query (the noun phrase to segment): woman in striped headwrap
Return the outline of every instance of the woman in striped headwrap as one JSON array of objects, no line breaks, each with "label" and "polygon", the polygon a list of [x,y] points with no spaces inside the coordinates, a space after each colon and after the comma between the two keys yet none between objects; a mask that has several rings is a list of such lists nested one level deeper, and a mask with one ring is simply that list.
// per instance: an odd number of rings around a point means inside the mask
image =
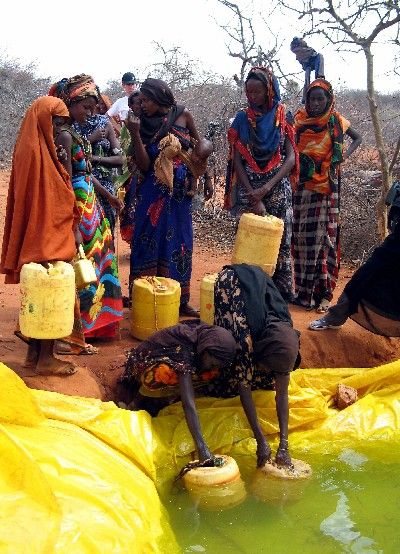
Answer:
[{"label": "woman in striped headwrap", "polygon": [[[120,202],[92,176],[90,163],[91,151],[90,143],[84,138],[76,133],[70,125],[64,125],[55,140],[57,145],[65,149],[63,164],[71,177],[80,219],[79,228],[83,241],[83,246],[86,256],[94,264],[98,281],[79,292],[81,323],[85,337],[111,338],[118,335],[118,323],[122,318],[122,298],[116,259],[114,254],[112,236],[109,223],[100,205],[96,200],[95,189],[105,197],[116,208],[120,208]],[[87,118],[93,116],[98,102],[98,94],[96,85],[90,76],[82,74],[59,82],[51,87],[49,94],[61,98],[67,105],[72,122],[84,124]],[[68,342],[74,343],[73,336],[76,336],[76,346],[81,347],[80,341],[81,329],[74,329],[74,334]]]},{"label": "woman in striped headwrap", "polygon": [[[295,116],[296,140],[300,158],[300,173],[299,184],[294,196],[293,248],[295,281],[296,303],[310,309],[315,307],[320,314],[328,310],[338,276],[339,266],[339,215],[340,163],[347,159],[361,143],[361,136],[350,126],[350,122],[335,110],[332,86],[325,80],[321,78],[314,81],[307,89],[305,107],[300,109]],[[353,140],[343,155],[343,148],[344,135],[348,135]]]},{"label": "woman in striped headwrap", "polygon": [[262,67],[253,67],[246,78],[245,87],[249,107],[238,112],[228,132],[228,139],[230,146],[230,159],[228,166],[226,185],[225,206],[233,215],[238,216],[245,212],[252,212],[258,215],[270,214],[284,220],[284,232],[279,252],[276,270],[273,279],[284,299],[288,301],[292,299],[291,243],[292,225],[292,191],[288,176],[296,167],[296,158],[294,146],[294,137],[292,127],[286,122],[284,106],[280,102],[279,82],[269,69]]}]

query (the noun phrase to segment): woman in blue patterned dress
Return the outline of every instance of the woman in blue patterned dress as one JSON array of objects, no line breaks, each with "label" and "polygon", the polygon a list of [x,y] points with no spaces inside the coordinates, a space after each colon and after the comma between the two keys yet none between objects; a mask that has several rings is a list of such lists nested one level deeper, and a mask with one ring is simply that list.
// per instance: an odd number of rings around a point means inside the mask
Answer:
[{"label": "woman in blue patterned dress", "polygon": [[191,114],[185,107],[176,105],[173,95],[167,84],[160,80],[147,78],[141,88],[141,102],[142,114],[139,119],[131,114],[126,123],[131,135],[135,163],[144,176],[140,179],[134,176],[130,186],[134,187],[137,200],[135,212],[135,222],[131,245],[130,286],[135,278],[148,275],[156,275],[169,277],[178,281],[181,285],[181,315],[196,316],[199,315],[189,304],[193,243],[191,200],[187,193],[187,167],[177,156],[173,160],[173,188],[157,180],[153,167],[160,153],[160,141],[169,134],[173,134],[178,139],[182,149],[188,150],[192,138],[198,141],[199,137]]}]

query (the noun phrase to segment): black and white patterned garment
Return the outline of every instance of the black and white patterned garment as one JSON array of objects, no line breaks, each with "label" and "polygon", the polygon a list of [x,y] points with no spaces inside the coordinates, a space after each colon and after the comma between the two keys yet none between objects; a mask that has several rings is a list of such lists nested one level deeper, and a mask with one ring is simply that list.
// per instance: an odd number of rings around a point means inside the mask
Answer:
[{"label": "black and white patterned garment", "polygon": [[258,370],[254,363],[252,341],[245,311],[244,301],[238,278],[232,269],[226,268],[219,273],[219,278],[216,282],[214,294],[215,312],[214,323],[230,331],[237,344],[237,353],[233,366],[222,371],[220,375],[206,385],[204,391],[207,396],[224,397],[233,397],[238,395],[239,383],[247,383],[253,390],[258,389],[266,390],[273,388],[273,373],[267,373]]},{"label": "black and white patterned garment", "polygon": [[[275,272],[273,278],[274,283],[285,300],[290,301],[293,297],[293,283],[291,257],[291,249],[293,218],[292,195],[292,191],[289,179],[285,177],[272,189],[271,193],[264,197],[262,201],[265,207],[267,213],[283,220],[284,224],[284,230],[281,243]],[[250,184],[253,189],[259,189],[279,171],[280,167],[276,168],[265,174],[256,173],[243,161],[244,166],[249,179]],[[238,217],[244,212],[248,211],[249,203],[245,195],[245,190],[239,185],[237,195],[237,199],[232,214]]]}]

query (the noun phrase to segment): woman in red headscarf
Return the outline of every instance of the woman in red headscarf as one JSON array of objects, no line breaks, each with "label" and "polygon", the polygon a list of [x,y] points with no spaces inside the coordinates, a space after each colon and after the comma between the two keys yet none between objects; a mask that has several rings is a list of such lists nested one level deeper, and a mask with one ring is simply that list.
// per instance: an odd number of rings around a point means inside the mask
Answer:
[{"label": "woman in red headscarf", "polygon": [[[340,164],[347,159],[361,143],[362,137],[350,126],[350,122],[334,109],[334,97],[332,87],[326,80],[321,78],[314,81],[307,90],[305,107],[297,112],[295,118],[296,139],[300,160],[300,173],[299,184],[294,196],[294,210],[293,243],[296,303],[311,309],[315,306],[320,314],[328,310],[338,276],[339,262],[339,222]],[[344,134],[352,138],[352,142],[343,155]]]},{"label": "woman in red headscarf", "polygon": [[252,212],[258,215],[270,214],[284,220],[284,231],[273,280],[285,300],[292,300],[291,236],[292,232],[292,190],[288,177],[291,172],[296,171],[296,154],[292,127],[286,122],[284,106],[280,102],[279,82],[269,69],[262,67],[253,67],[246,78],[245,87],[249,107],[238,112],[228,132],[228,140],[230,144],[230,160],[228,166],[226,183],[225,206],[234,216],[240,216],[244,212]]}]

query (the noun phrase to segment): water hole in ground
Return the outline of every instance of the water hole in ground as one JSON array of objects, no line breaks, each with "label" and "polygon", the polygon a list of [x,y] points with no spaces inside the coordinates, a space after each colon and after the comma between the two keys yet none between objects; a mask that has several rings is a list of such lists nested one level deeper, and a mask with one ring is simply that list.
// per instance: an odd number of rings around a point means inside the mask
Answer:
[{"label": "water hole in ground", "polygon": [[248,554],[273,552],[277,554],[321,554],[336,554],[340,552],[375,554],[400,552],[400,536],[398,532],[398,523],[400,515],[400,449],[391,443],[372,443],[352,444],[332,453],[310,452],[292,452],[292,456],[306,461],[312,466],[313,474],[310,479],[301,481],[285,481],[271,489],[257,481],[253,458],[236,456],[247,491],[247,498],[239,505],[229,509],[214,511],[200,508],[183,487],[173,487],[168,497],[163,499],[171,518],[171,523],[184,554],[195,552],[210,554]]}]

